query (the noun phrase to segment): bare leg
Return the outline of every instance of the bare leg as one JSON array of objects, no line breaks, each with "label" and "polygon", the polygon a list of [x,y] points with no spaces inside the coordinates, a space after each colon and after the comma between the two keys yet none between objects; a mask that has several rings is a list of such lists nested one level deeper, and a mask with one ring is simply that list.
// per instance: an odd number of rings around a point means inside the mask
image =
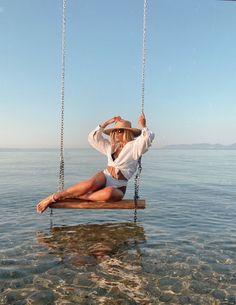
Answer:
[{"label": "bare leg", "polygon": [[124,193],[119,189],[112,187],[109,186],[94,192],[90,193],[88,193],[79,197],[81,199],[90,201],[103,202],[109,202],[120,201],[124,197]]},{"label": "bare leg", "polygon": [[55,201],[61,200],[69,198],[77,198],[89,192],[93,192],[98,190],[104,187],[106,182],[106,180],[105,176],[102,171],[96,174],[96,175],[89,179],[85,181],[83,181],[72,186],[61,192],[56,193],[54,196]]},{"label": "bare leg", "polygon": [[42,213],[47,209],[50,204],[58,200],[61,200],[69,198],[77,198],[89,192],[94,192],[104,187],[106,182],[106,180],[105,176],[102,171],[96,174],[96,175],[89,179],[85,181],[78,183],[73,186],[72,186],[61,192],[59,192],[44,199],[40,202],[38,203],[37,207],[37,211],[38,213]]}]

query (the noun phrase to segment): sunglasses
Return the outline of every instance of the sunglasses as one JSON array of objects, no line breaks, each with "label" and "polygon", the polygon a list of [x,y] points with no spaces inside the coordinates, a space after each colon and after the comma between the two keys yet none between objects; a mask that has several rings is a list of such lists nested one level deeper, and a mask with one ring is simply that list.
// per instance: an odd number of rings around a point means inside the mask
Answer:
[{"label": "sunglasses", "polygon": [[118,129],[114,130],[114,132],[121,134],[124,133],[124,129]]}]

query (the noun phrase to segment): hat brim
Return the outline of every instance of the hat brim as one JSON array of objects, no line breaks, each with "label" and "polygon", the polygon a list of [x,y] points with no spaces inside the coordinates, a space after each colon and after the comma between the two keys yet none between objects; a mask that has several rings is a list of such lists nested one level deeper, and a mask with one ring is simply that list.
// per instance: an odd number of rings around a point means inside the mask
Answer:
[{"label": "hat brim", "polygon": [[120,129],[128,130],[132,131],[132,132],[134,136],[134,137],[138,137],[141,133],[141,130],[137,128],[130,128],[124,127],[126,128],[112,128],[106,129],[102,132],[105,133],[103,134],[110,135],[111,132],[115,130]]}]

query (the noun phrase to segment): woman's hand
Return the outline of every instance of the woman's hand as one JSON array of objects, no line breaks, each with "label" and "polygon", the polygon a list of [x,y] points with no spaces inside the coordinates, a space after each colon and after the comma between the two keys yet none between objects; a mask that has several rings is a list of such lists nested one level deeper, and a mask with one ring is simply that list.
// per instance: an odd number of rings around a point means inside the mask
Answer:
[{"label": "woman's hand", "polygon": [[122,120],[120,116],[116,116],[108,120],[99,126],[101,126],[101,128],[104,128],[109,125],[117,122],[121,120]]},{"label": "woman's hand", "polygon": [[138,124],[141,128],[141,129],[145,127],[146,127],[146,119],[144,113],[145,112],[142,112],[138,120]]}]

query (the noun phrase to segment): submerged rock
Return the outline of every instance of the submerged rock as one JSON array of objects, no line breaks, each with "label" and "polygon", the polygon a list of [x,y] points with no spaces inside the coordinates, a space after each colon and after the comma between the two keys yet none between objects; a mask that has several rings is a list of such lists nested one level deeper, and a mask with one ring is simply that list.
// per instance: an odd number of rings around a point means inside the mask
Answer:
[{"label": "submerged rock", "polygon": [[46,290],[39,291],[32,294],[28,299],[30,303],[28,304],[39,305],[50,305],[54,304],[55,299],[54,295],[52,291],[47,289],[48,290],[44,289]]},{"label": "submerged rock", "polygon": [[1,302],[0,304],[2,305],[6,305],[15,304],[20,302],[24,302],[27,297],[35,290],[31,289],[7,289],[1,296],[0,300]]},{"label": "submerged rock", "polygon": [[222,301],[226,300],[226,292],[223,290],[218,290],[220,289],[216,290],[215,290],[211,293],[213,297]]},{"label": "submerged rock", "polygon": [[190,285],[190,289],[199,294],[208,294],[211,290],[211,289],[207,284],[206,282],[202,282],[194,280],[193,280]]}]

